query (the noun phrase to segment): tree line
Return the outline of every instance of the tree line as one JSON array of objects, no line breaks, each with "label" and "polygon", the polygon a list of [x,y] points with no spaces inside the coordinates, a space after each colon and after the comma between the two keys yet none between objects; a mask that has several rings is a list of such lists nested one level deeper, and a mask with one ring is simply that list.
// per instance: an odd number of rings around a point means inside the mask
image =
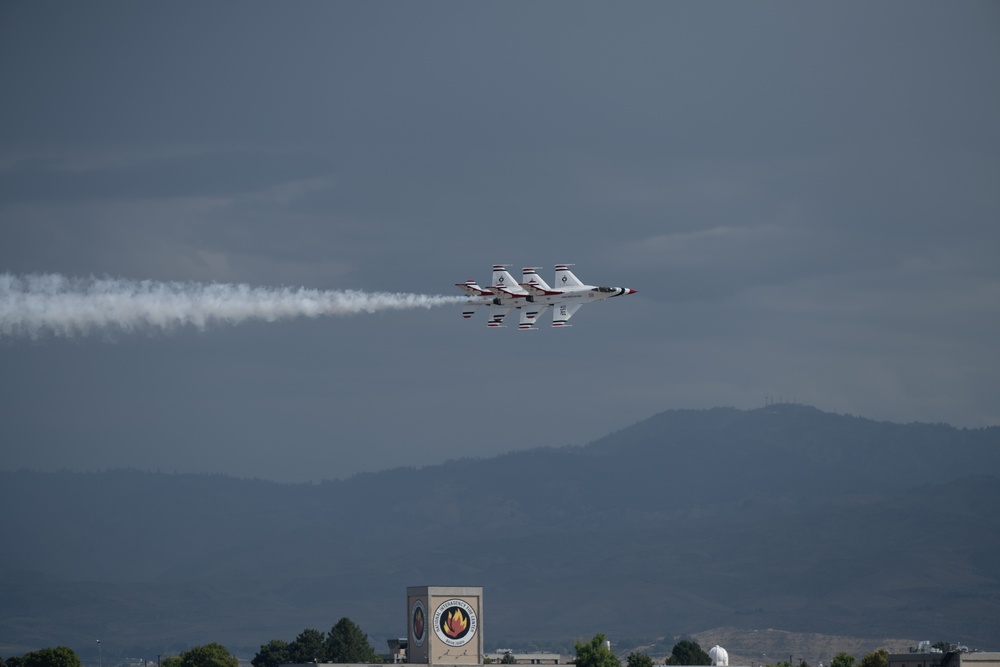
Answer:
[{"label": "tree line", "polygon": [[347,663],[380,664],[382,660],[369,643],[367,635],[350,619],[344,616],[325,634],[318,630],[310,628],[305,629],[291,642],[275,639],[263,644],[251,662],[254,667],[277,667],[282,664],[293,663]]},{"label": "tree line", "polygon": [[[616,654],[612,652],[604,634],[598,634],[588,641],[578,641],[573,644],[577,656],[573,662],[578,667],[621,667],[621,661]],[[666,661],[665,665],[711,665],[712,661],[708,654],[703,651],[697,642],[682,639],[674,645],[670,656]],[[626,667],[654,667],[654,661],[649,655],[642,653],[630,652],[626,659]]]},{"label": "tree line", "polygon": [[[622,667],[620,658],[611,651],[604,634],[599,634],[589,641],[575,641],[576,658],[573,662],[577,667]],[[683,639],[675,644],[670,655],[665,661],[665,665],[712,666],[712,659],[695,641]],[[830,667],[888,667],[888,649],[880,648],[863,656],[859,663],[854,656],[844,652],[836,653],[831,662]],[[626,659],[625,667],[654,667],[654,661],[650,656],[643,653],[630,652]],[[788,661],[774,663],[766,667],[811,667],[804,660],[794,666]]]},{"label": "tree line", "polygon": [[[262,646],[251,662],[254,667],[278,667],[282,664],[293,663],[355,663],[378,664],[383,661],[369,643],[367,635],[353,621],[345,617],[336,623],[327,634],[312,628],[304,629],[292,642],[272,640]],[[195,647],[178,655],[163,657],[159,667],[238,667],[238,659],[219,643],[210,643]],[[62,646],[46,648],[5,659],[0,658],[0,667],[82,667],[82,663],[73,648]]]},{"label": "tree line", "polygon": [[[195,647],[176,656],[167,656],[161,663],[161,667],[238,667],[238,659],[219,643],[212,643]],[[82,663],[74,650],[64,645],[52,648],[46,648],[27,653],[19,657],[11,657],[6,660],[0,659],[0,667],[82,667]]]},{"label": "tree line", "polygon": [[[344,616],[326,633],[310,628],[304,629],[291,643],[276,639],[262,645],[251,662],[254,667],[278,667],[282,664],[329,663],[379,664],[383,661],[371,646],[366,635],[357,624]],[[166,656],[159,667],[238,667],[238,659],[219,643],[212,643],[195,647],[176,656]],[[0,658],[0,667],[83,667],[79,658],[71,648],[59,646],[42,649],[6,659]],[[620,658],[612,652],[604,634],[598,634],[588,641],[580,640],[574,643],[576,667],[623,667]],[[665,661],[665,665],[712,665],[711,657],[695,641],[683,639],[675,644],[670,655]],[[880,648],[863,656],[860,661],[845,652],[836,653],[829,667],[888,667],[888,649]],[[629,652],[624,667],[653,667],[654,659],[643,653]],[[790,661],[779,661],[765,667],[810,667],[805,660],[794,666]],[[514,663],[513,656],[508,654],[502,662]]]}]

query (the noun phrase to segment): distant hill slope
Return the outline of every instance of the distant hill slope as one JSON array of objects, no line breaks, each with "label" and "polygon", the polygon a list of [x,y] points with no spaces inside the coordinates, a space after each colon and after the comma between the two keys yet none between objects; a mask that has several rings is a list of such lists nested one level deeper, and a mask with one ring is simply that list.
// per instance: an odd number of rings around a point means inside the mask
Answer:
[{"label": "distant hill slope", "polygon": [[404,587],[412,584],[484,585],[486,643],[566,641],[603,632],[615,638],[646,639],[724,626],[874,637],[921,637],[1000,649],[1000,428],[961,430],[944,425],[883,423],[789,404],[757,409],[670,410],[582,447],[542,448],[418,469],[398,469],[315,485],[289,485],[216,476],[113,471],[97,474],[0,472],[5,504],[0,521],[5,547],[0,552],[0,656],[33,647],[79,642],[88,649],[98,635],[107,650],[164,652],[214,640],[250,652],[271,638],[291,639],[306,626],[327,629],[345,614],[358,622],[375,641],[405,633]]}]

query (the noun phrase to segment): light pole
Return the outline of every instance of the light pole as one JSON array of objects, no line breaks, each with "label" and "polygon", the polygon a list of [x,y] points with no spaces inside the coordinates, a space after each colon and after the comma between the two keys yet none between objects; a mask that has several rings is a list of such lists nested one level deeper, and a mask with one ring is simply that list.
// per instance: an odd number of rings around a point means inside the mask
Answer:
[{"label": "light pole", "polygon": [[98,646],[99,650],[99,661],[100,667],[103,667],[103,653],[102,649],[101,640],[97,638],[96,642]]}]

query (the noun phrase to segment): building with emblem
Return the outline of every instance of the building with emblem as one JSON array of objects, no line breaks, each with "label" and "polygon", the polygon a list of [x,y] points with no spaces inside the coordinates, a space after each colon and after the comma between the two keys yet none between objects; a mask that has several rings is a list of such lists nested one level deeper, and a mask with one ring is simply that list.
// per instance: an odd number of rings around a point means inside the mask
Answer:
[{"label": "building with emblem", "polygon": [[480,665],[484,663],[483,636],[481,629],[483,609],[483,588],[479,587],[422,586],[407,588],[408,639],[407,662],[432,665]]}]

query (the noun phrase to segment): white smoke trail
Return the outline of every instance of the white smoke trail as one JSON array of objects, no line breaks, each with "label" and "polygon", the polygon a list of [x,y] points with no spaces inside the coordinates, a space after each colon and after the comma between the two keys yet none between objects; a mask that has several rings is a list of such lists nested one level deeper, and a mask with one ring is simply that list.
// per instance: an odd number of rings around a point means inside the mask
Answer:
[{"label": "white smoke trail", "polygon": [[0,275],[0,337],[27,337],[35,339],[48,334],[65,337],[102,331],[169,330],[178,326],[190,325],[202,329],[213,323],[237,323],[249,320],[273,321],[286,318],[371,313],[386,310],[424,308],[463,303],[467,297],[356,291],[326,291],[313,289],[252,287],[245,284],[139,281],[121,279],[69,278],[56,274],[37,274],[21,276],[4,273]]}]

